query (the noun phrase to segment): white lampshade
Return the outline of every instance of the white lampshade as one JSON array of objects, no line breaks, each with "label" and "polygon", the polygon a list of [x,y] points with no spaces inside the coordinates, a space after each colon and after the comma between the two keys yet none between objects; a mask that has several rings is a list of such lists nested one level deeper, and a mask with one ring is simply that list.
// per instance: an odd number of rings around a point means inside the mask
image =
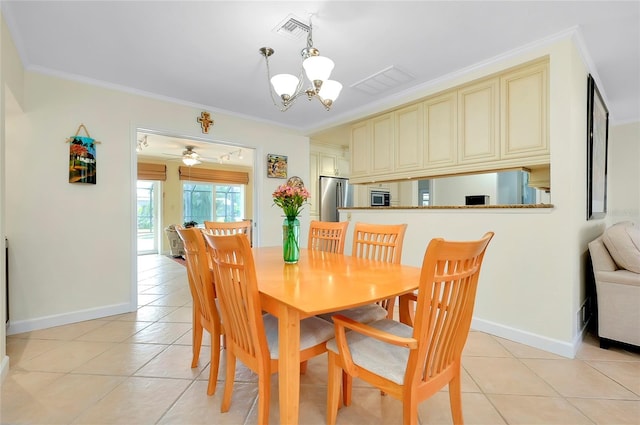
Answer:
[{"label": "white lampshade", "polygon": [[335,101],[338,97],[342,89],[342,84],[334,80],[327,80],[323,82],[320,90],[319,95],[322,99],[327,100]]},{"label": "white lampshade", "polygon": [[311,81],[317,80],[324,81],[328,80],[332,71],[334,67],[334,62],[330,59],[326,57],[320,56],[311,56],[303,61],[303,67],[305,70],[308,79]]},{"label": "white lampshade", "polygon": [[188,166],[192,166],[200,163],[200,161],[198,159],[190,157],[183,157],[183,163]]},{"label": "white lampshade", "polygon": [[298,78],[293,75],[289,74],[277,74],[271,78],[271,83],[273,87],[275,92],[280,96],[285,95],[292,96],[295,92],[299,82]]}]

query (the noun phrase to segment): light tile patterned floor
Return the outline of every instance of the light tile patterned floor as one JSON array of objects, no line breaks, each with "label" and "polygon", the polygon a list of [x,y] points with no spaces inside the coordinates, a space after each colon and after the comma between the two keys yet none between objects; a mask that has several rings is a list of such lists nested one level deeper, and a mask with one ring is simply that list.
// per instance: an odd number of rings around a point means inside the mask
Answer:
[{"label": "light tile patterned floor", "polygon": [[[210,341],[206,335],[198,367],[191,370],[191,300],[184,266],[162,256],[139,256],[139,308],[137,312],[17,335],[8,336],[7,347],[11,368],[1,390],[0,423],[8,424],[256,424],[256,375],[238,365],[231,410],[223,415],[219,411],[223,385],[222,379],[215,396],[206,396]],[[464,353],[463,406],[466,424],[640,424],[640,355],[617,348],[602,351],[593,337],[587,336],[576,358],[572,360],[486,334],[471,331]],[[397,424],[401,422],[401,404],[356,379],[352,406],[339,410],[338,424]],[[310,360],[308,371],[301,379],[301,424],[325,424],[326,388],[326,355]],[[420,405],[420,424],[451,424],[448,395],[445,389]],[[270,418],[272,424],[279,424],[277,378],[274,374]]]}]

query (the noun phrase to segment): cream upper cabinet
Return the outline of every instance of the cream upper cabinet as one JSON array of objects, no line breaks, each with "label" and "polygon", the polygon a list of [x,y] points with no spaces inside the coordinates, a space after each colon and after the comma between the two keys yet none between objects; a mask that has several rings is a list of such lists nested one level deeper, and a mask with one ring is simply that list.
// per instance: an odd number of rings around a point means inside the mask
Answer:
[{"label": "cream upper cabinet", "polygon": [[355,178],[360,177],[365,177],[369,175],[371,171],[370,126],[370,121],[364,121],[351,126],[351,133],[350,147],[351,157],[351,177]]},{"label": "cream upper cabinet", "polygon": [[334,176],[339,174],[337,164],[337,158],[335,154],[329,154],[321,152],[322,153],[318,153],[318,171],[319,175],[324,176]]},{"label": "cream upper cabinet", "polygon": [[465,86],[458,90],[458,164],[464,164],[499,160],[500,155],[499,148],[499,78],[494,78]]},{"label": "cream upper cabinet", "polygon": [[423,108],[422,104],[416,104],[401,109],[394,112],[395,129],[394,146],[394,155],[395,160],[394,167],[394,171],[409,171],[423,169],[423,151],[424,141]]},{"label": "cream upper cabinet", "polygon": [[372,137],[371,150],[371,174],[383,174],[393,172],[394,159],[393,149],[394,145],[394,127],[393,114],[389,113],[376,117],[371,120],[371,133]]},{"label": "cream upper cabinet", "polygon": [[470,173],[520,167],[541,167],[550,162],[548,121],[549,109],[549,61],[545,58],[530,62],[494,75],[458,86],[393,111],[360,121],[351,127],[351,178],[354,183],[365,183],[434,177],[450,174]]},{"label": "cream upper cabinet", "polygon": [[522,158],[540,155],[549,155],[548,102],[548,61],[524,67],[505,74],[500,78],[501,88],[501,159]]},{"label": "cream upper cabinet", "polygon": [[457,92],[455,90],[428,100],[423,103],[425,128],[424,133],[424,165],[426,169],[451,166],[457,164]]}]

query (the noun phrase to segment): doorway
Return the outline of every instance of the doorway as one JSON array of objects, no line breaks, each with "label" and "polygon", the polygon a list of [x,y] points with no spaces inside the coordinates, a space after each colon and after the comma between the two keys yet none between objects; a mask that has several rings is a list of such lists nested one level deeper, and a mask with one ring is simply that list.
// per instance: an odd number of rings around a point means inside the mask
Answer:
[{"label": "doorway", "polygon": [[[216,202],[211,207],[215,214],[207,220],[235,220],[250,219],[255,223],[254,214],[256,148],[249,147],[191,137],[184,137],[148,129],[139,128],[136,133],[135,150],[136,162],[151,165],[164,165],[164,172],[155,180],[136,180],[136,187],[136,239],[137,247],[133,251],[133,255],[152,254],[170,254],[170,242],[165,234],[165,228],[192,220],[197,221],[199,226],[203,226],[203,219],[190,217],[193,198],[185,195],[185,187],[211,185],[215,188],[212,198]],[[213,170],[248,173],[249,183],[239,188],[227,183],[202,181],[197,179],[204,177],[198,171]],[[195,159],[197,163],[189,165],[184,159]]]},{"label": "doorway", "polygon": [[159,254],[160,226],[160,204],[159,200],[162,194],[159,181],[155,181],[137,180],[137,255],[154,254]]}]

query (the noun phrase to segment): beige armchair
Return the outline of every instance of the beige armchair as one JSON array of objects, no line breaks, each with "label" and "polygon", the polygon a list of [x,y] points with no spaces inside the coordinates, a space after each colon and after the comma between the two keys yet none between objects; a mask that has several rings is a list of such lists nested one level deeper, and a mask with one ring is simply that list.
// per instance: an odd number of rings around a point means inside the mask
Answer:
[{"label": "beige armchair", "polygon": [[628,221],[615,224],[604,231],[604,234],[589,243],[589,250],[592,261],[596,286],[596,291],[598,314],[598,333],[601,348],[608,348],[611,341],[615,341],[640,346],[640,226]]}]

